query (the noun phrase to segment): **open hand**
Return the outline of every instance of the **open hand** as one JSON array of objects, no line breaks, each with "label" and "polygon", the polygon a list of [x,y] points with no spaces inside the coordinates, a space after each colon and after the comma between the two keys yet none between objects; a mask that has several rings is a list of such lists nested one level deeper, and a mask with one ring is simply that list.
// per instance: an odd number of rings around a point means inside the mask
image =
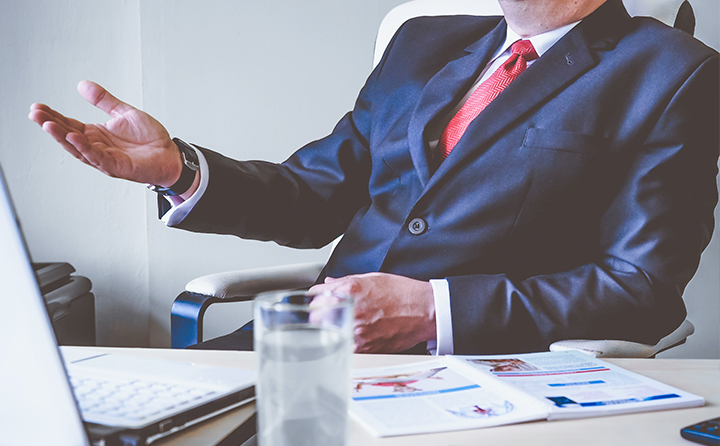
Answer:
[{"label": "open hand", "polygon": [[170,186],[179,178],[182,167],[182,161],[178,150],[165,128],[151,116],[117,99],[98,84],[88,81],[81,81],[78,86],[79,93],[89,102],[112,117],[106,124],[86,124],[65,116],[43,104],[32,104],[29,118],[38,124],[59,143],[62,147],[76,158],[110,176],[143,183]]},{"label": "open hand", "polygon": [[355,323],[354,332],[356,352],[395,353],[406,350],[421,342],[436,338],[435,307],[432,286],[429,282],[420,281],[401,276],[383,273],[370,273],[339,278],[326,278],[325,283],[316,285],[310,289],[312,293],[330,291],[352,296],[355,303]]}]

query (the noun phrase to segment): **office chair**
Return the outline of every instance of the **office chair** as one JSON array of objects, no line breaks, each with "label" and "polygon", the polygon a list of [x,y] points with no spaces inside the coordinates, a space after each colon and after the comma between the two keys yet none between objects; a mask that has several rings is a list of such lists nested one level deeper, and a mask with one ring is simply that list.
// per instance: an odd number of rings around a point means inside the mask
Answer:
[{"label": "office chair", "polygon": [[[214,303],[249,301],[262,292],[290,289],[306,289],[314,284],[325,263],[300,264],[214,274],[198,278],[188,283],[184,292],[175,299],[171,312],[171,348],[183,348],[203,341],[203,318],[208,307]],[[376,39],[373,66],[379,62],[387,45],[398,28],[410,18],[421,16],[450,15],[502,15],[498,0],[414,0],[398,6],[389,12],[381,23]],[[579,350],[596,357],[653,357],[659,352],[683,343],[694,331],[693,324],[686,320],[679,328],[655,345],[648,345],[625,341],[570,340],[555,342],[550,350]],[[695,23],[692,8],[687,0],[623,0],[631,15],[652,16],[693,35]]]}]

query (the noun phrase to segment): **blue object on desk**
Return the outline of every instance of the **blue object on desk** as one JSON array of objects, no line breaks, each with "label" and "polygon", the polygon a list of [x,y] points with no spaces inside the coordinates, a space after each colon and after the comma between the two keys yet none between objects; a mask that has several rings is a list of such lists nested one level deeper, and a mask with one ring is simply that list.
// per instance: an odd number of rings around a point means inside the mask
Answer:
[{"label": "blue object on desk", "polygon": [[720,417],[712,419],[686,427],[681,430],[681,436],[688,440],[707,445],[714,446],[720,446]]}]

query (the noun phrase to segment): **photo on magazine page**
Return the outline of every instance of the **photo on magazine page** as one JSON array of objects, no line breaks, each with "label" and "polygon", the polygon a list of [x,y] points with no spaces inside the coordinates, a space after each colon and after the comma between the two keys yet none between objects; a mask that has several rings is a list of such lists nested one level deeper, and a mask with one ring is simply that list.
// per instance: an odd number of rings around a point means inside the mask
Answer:
[{"label": "photo on magazine page", "polygon": [[353,379],[352,412],[370,431],[380,436],[443,431],[501,425],[545,418],[546,414],[536,403],[528,405],[521,395],[513,391],[505,392],[487,383],[469,378],[443,363],[436,361],[381,369],[357,370]]}]

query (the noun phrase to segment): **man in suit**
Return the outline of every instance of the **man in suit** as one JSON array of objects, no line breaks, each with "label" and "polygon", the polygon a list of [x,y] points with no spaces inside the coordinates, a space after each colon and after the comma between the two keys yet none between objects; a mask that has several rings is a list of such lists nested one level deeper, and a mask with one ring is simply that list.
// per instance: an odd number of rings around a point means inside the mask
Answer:
[{"label": "man in suit", "polygon": [[712,233],[718,154],[718,54],[688,35],[649,19],[630,19],[620,0],[499,0],[506,18],[457,16],[413,19],[401,27],[360,93],[354,109],[344,117],[328,137],[305,146],[282,164],[234,161],[206,149],[172,139],[157,121],[115,98],[95,83],[80,83],[81,95],[115,118],[105,125],[84,124],[67,118],[44,105],[34,104],[30,116],[77,158],[113,176],[156,185],[174,204],[163,217],[169,225],[193,231],[233,234],[302,248],[322,246],[345,233],[314,288],[350,293],[356,299],[356,351],[396,352],[427,343],[442,353],[503,353],[544,350],[555,340],[572,338],[621,339],[654,343],[677,327],[685,317],[682,294]]}]

